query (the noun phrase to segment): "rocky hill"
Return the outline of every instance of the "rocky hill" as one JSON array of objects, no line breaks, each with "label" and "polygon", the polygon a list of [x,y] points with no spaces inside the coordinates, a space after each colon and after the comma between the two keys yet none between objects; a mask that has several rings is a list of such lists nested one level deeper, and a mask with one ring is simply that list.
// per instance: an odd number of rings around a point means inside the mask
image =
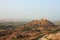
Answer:
[{"label": "rocky hill", "polygon": [[42,18],[41,20],[34,20],[26,25],[29,26],[36,26],[45,27],[49,27],[47,26],[51,27],[55,26],[53,23],[47,20]]},{"label": "rocky hill", "polygon": [[[40,19],[42,20],[34,20],[24,25],[20,26],[13,31],[12,29],[12,33],[8,35],[2,36],[1,35],[0,39],[3,40],[4,37],[4,40],[6,39],[7,40],[43,40],[44,37],[42,36],[48,35],[49,36],[51,34],[55,34],[60,33],[60,26],[57,26],[55,25],[51,22],[45,19]],[[50,40],[48,39],[46,39],[46,40]],[[10,32],[11,32],[11,31],[10,30]],[[6,33],[5,32],[5,34],[6,34]],[[59,36],[58,35],[58,37],[59,37]],[[45,40],[45,39],[44,39],[44,40]]]},{"label": "rocky hill", "polygon": [[[25,25],[18,28],[19,30],[16,31],[23,31],[22,35],[23,34],[23,36],[25,35],[26,36],[28,35],[29,38],[28,38],[30,40],[31,39],[31,40],[36,40],[44,36],[44,35],[46,35],[46,34],[57,33],[57,30],[59,30],[60,29],[60,27],[59,27],[53,24],[53,23],[45,19],[41,19],[41,20],[34,20],[30,22],[28,24],[26,24]],[[20,29],[21,29],[21,30]],[[26,40],[27,40],[27,39]]]}]

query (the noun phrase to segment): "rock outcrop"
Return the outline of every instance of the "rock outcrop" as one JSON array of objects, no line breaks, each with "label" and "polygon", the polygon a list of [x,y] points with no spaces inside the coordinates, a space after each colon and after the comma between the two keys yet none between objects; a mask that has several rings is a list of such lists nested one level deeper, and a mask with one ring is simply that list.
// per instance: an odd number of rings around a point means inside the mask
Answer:
[{"label": "rock outcrop", "polygon": [[47,20],[42,18],[41,20],[34,20],[26,25],[29,26],[34,26],[39,27],[37,26],[44,27],[54,27],[55,25],[51,22]]}]

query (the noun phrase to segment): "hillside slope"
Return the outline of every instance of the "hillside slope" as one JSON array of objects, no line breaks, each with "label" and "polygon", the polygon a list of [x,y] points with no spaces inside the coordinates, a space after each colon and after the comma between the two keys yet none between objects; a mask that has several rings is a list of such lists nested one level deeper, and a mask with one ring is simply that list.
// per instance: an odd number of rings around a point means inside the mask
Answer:
[{"label": "hillside slope", "polygon": [[[46,20],[46,19],[41,19],[41,20],[34,20],[24,25],[20,26],[17,28],[14,31],[10,29],[7,29],[10,30],[11,33],[10,34],[6,34],[4,30],[0,35],[3,35],[0,37],[1,40],[5,40],[6,39],[6,40],[43,40],[42,38],[45,38],[43,36],[45,36],[45,35],[50,35],[50,34],[57,34],[57,33],[60,33],[60,26],[57,26],[53,24],[52,22],[50,22],[49,20]],[[2,34],[2,33],[5,33],[5,34]],[[49,39],[46,39],[46,40],[49,40]],[[7,33],[9,33],[7,32]],[[58,36],[59,37],[59,36]],[[59,38],[58,38],[59,39]],[[45,39],[44,40],[45,40]]]}]

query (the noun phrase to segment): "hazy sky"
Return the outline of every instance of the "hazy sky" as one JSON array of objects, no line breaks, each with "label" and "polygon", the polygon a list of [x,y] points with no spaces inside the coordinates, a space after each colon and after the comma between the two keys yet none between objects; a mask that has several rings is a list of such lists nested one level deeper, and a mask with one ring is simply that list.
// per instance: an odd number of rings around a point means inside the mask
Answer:
[{"label": "hazy sky", "polygon": [[36,19],[43,18],[43,17],[56,20],[60,20],[60,0],[0,0],[0,19],[14,18],[27,19]]}]

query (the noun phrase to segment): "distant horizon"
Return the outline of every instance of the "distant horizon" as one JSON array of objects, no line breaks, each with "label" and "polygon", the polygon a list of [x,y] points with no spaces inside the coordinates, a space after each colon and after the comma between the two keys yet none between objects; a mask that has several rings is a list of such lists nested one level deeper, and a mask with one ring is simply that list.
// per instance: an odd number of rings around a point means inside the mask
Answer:
[{"label": "distant horizon", "polygon": [[[26,18],[26,19],[14,18],[6,18],[4,19],[0,19],[0,21],[28,21],[37,20],[41,20],[42,18],[38,18],[40,19],[30,19]],[[60,21],[60,20],[56,20],[47,18],[43,18],[47,20],[52,21]]]}]

